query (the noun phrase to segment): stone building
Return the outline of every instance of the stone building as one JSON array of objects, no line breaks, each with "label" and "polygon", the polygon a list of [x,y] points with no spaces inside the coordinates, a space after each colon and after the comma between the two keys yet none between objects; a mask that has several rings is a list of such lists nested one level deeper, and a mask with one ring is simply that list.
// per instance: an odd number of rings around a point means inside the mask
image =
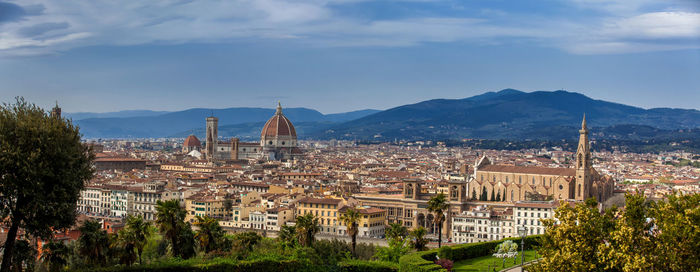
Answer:
[{"label": "stone building", "polygon": [[270,160],[289,160],[301,154],[300,150],[297,146],[297,136],[296,131],[292,123],[287,117],[283,115],[281,106],[279,102],[275,114],[266,122],[261,131],[260,142],[242,142],[237,138],[232,138],[228,141],[223,141],[218,139],[218,118],[211,116],[206,119],[206,157],[208,161],[223,160],[265,159]]},{"label": "stone building", "polygon": [[600,175],[592,166],[586,121],[584,116],[576,155],[576,164],[574,168],[555,168],[502,165],[494,165],[485,156],[476,163],[473,177],[469,183],[470,198],[474,200],[512,202],[538,200],[584,200],[590,197],[596,197],[601,203],[612,196],[614,183],[612,178]]}]

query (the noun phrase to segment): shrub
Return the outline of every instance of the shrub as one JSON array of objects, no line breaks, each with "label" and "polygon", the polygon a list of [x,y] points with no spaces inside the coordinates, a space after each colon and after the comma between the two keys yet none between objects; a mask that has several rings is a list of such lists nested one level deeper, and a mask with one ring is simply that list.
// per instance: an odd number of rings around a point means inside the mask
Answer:
[{"label": "shrub", "polygon": [[441,247],[438,251],[438,257],[441,259],[446,259],[450,260],[454,259],[453,256],[453,251],[451,247],[447,246],[443,247]]},{"label": "shrub", "polygon": [[440,259],[434,262],[439,265],[448,271],[451,271],[453,267],[454,263],[454,262],[448,259]]},{"label": "shrub", "polygon": [[398,264],[390,262],[373,261],[355,260],[346,260],[338,264],[340,271],[347,272],[394,272],[398,271]]}]

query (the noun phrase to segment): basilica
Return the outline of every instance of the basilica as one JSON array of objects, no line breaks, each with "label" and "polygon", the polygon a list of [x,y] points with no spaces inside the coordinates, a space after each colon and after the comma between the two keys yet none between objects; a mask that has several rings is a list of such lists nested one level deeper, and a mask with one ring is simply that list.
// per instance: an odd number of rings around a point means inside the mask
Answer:
[{"label": "basilica", "polygon": [[[218,118],[213,116],[206,117],[206,135],[204,153],[207,160],[212,161],[240,160],[251,159],[279,160],[284,161],[293,159],[297,156],[301,155],[301,151],[297,145],[297,136],[296,131],[292,123],[282,112],[281,104],[278,104],[275,114],[266,122],[262,129],[259,142],[242,142],[237,138],[232,138],[228,141],[219,139],[218,132]],[[185,141],[182,151],[189,152],[197,147],[189,145],[200,144],[194,135],[190,135]]]}]

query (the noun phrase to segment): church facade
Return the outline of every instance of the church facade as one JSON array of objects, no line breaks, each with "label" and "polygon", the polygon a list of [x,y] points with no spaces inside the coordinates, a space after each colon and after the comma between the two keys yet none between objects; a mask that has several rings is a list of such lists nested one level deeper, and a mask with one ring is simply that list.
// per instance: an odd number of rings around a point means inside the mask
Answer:
[{"label": "church facade", "polygon": [[302,153],[297,144],[297,136],[296,131],[291,121],[283,114],[281,105],[278,103],[275,114],[266,122],[261,131],[261,137],[259,142],[243,142],[236,138],[231,138],[229,141],[219,140],[218,133],[218,117],[211,116],[206,118],[206,143],[205,153],[207,160],[211,161],[234,160],[257,159],[278,160],[290,160]]},{"label": "church facade", "polygon": [[532,200],[576,200],[581,201],[594,196],[598,201],[603,202],[613,195],[614,181],[609,177],[600,175],[592,166],[591,154],[585,115],[581,127],[574,168],[554,168],[501,165],[494,165],[485,156],[476,163],[473,176],[468,185],[470,198],[477,200],[504,201],[512,202]]}]

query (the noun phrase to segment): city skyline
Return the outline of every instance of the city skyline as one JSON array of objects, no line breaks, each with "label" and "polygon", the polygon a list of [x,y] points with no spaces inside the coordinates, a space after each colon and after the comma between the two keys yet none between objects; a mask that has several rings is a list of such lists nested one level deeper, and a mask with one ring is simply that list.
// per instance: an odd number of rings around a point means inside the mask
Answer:
[{"label": "city skyline", "polygon": [[221,108],[249,106],[271,108],[281,99],[287,107],[308,107],[328,114],[369,108],[382,110],[435,98],[465,98],[485,92],[511,88],[526,91],[550,91],[562,89],[581,93],[594,98],[646,108],[665,107],[698,109],[700,78],[700,6],[694,1],[570,1],[532,2],[376,1],[265,1],[245,2],[173,1],[113,4],[109,2],[51,1],[0,1],[0,94],[5,102],[16,96],[22,96],[46,108],[51,108],[57,99],[66,112],[105,112],[142,109],[171,111],[199,107]]}]

